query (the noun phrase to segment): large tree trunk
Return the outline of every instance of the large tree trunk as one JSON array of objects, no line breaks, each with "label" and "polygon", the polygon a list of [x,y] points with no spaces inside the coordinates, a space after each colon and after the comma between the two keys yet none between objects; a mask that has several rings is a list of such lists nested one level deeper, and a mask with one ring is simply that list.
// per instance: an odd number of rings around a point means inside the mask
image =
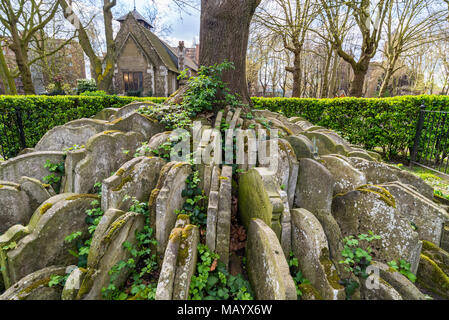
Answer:
[{"label": "large tree trunk", "polygon": [[15,55],[15,58],[17,65],[21,78],[24,89],[25,94],[35,94],[34,86],[32,80],[32,76],[30,68],[28,64],[28,57],[27,52],[28,48],[26,47],[27,43],[23,43],[20,39],[19,32],[14,26],[12,29],[12,42],[10,46]]},{"label": "large tree trunk", "polygon": [[324,73],[322,77],[323,81],[322,80],[321,94],[321,98],[325,98],[328,96],[329,86],[329,71],[332,58],[332,53],[333,53],[332,49],[333,48],[329,49],[326,61]]},{"label": "large tree trunk", "polygon": [[292,93],[292,97],[300,97],[301,95],[301,58],[300,51],[295,51],[294,54],[293,67],[285,67],[286,71],[292,73],[293,83]]},{"label": "large tree trunk", "polygon": [[332,73],[330,83],[330,87],[328,93],[328,98],[332,98],[334,97],[336,93],[337,81],[337,72],[339,61],[339,55],[334,51],[334,59],[332,69]]},{"label": "large tree trunk", "polygon": [[362,58],[358,63],[352,66],[353,71],[354,75],[351,83],[350,92],[350,96],[357,97],[362,97],[363,95],[363,91],[366,74],[367,74],[370,60]]},{"label": "large tree trunk", "polygon": [[14,79],[14,77],[12,76],[7,64],[2,48],[0,46],[0,75],[4,85],[5,91],[6,94],[15,95],[17,94],[17,91]]},{"label": "large tree trunk", "polygon": [[236,93],[240,95],[243,103],[251,104],[246,77],[246,54],[248,42],[250,22],[255,11],[261,0],[201,0],[200,53],[199,61],[201,65],[207,66],[216,64],[227,60],[234,63],[235,70],[226,71],[223,75],[223,79],[227,84],[232,93]]},{"label": "large tree trunk", "polygon": [[35,94],[35,89],[33,84],[31,71],[27,61],[28,60],[26,56],[22,50],[14,48],[13,50],[15,54],[17,66],[20,73],[21,78],[25,94],[30,95]]}]

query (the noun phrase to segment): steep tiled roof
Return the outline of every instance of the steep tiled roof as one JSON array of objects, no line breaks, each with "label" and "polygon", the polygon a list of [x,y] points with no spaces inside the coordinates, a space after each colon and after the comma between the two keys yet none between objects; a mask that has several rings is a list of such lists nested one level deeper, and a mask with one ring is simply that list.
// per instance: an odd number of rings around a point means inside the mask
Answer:
[{"label": "steep tiled roof", "polygon": [[168,69],[174,72],[178,72],[179,74],[179,71],[177,67],[177,57],[175,56],[173,57],[171,53],[164,43],[153,33],[148,29],[144,28],[143,26],[139,26],[142,30],[147,38],[150,42]]},{"label": "steep tiled roof", "polygon": [[[136,10],[134,8],[134,10],[130,12],[137,21],[142,21],[149,25],[152,28],[151,24]],[[122,22],[125,21],[129,13],[127,14],[126,14],[115,20]]]}]

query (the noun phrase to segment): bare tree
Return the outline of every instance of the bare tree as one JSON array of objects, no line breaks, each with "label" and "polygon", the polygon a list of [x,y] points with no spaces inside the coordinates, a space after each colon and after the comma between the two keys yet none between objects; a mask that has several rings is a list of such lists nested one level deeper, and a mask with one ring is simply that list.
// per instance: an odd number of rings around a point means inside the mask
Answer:
[{"label": "bare tree", "polygon": [[72,3],[65,0],[58,0],[64,12],[65,18],[77,29],[79,42],[90,62],[91,73],[97,84],[98,89],[110,92],[111,90],[113,75],[113,67],[115,63],[115,46],[112,22],[113,21],[112,8],[117,5],[117,0],[104,0],[102,9],[103,13],[104,29],[104,37],[106,44],[106,54],[103,56],[98,55],[94,49],[93,42],[93,36],[89,37],[87,26],[83,26],[78,16],[73,10]]},{"label": "bare tree", "polygon": [[[351,84],[350,91],[350,95],[359,97],[363,95],[364,80],[367,73],[370,61],[375,55],[378,47],[382,32],[382,28],[391,0],[379,0],[376,2],[369,0],[350,0],[346,1],[336,0],[321,0],[321,4],[333,39],[332,40],[336,48],[338,54],[351,65],[354,74]],[[348,17],[349,13],[356,23],[357,29],[361,36],[362,43],[359,49],[359,55],[358,59],[353,55],[344,50],[344,39],[339,31],[341,16]]]},{"label": "bare tree", "polygon": [[[44,56],[30,57],[29,50],[30,43],[35,39],[36,34],[52,20],[58,9],[58,3],[54,0],[20,0],[16,1],[6,0],[0,0],[0,21],[5,30],[5,36],[9,47],[14,52],[19,74],[21,77],[25,93],[34,95],[35,91],[33,84],[30,66],[36,61]],[[10,77],[15,76],[10,72],[8,73],[3,66],[2,73],[7,80],[6,82],[10,83],[9,87],[13,88]],[[52,52],[48,52],[46,56],[56,52],[58,47]]]},{"label": "bare tree", "polygon": [[434,27],[442,22],[445,16],[445,12],[434,0],[405,0],[397,1],[390,1],[385,26],[385,30],[386,38],[383,52],[386,61],[385,74],[379,92],[379,96],[382,96],[393,74],[403,66],[396,66],[400,56],[412,49],[418,47],[437,41],[442,36]]},{"label": "bare tree", "polygon": [[293,66],[288,66],[285,70],[293,74],[293,86],[292,97],[299,97],[301,94],[301,56],[307,33],[311,24],[314,20],[318,13],[318,8],[313,0],[275,0],[268,1],[262,6],[259,9],[255,16],[255,22],[267,28],[281,40],[286,50],[290,51],[293,56]]}]

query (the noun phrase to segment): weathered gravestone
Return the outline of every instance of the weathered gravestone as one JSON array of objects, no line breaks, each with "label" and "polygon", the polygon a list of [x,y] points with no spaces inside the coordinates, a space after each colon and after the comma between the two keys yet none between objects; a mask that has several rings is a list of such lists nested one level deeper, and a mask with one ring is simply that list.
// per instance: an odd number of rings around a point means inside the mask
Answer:
[{"label": "weathered gravestone", "polygon": [[261,300],[297,300],[297,295],[295,285],[289,271],[289,267],[286,260],[279,242],[273,230],[269,227],[260,219],[251,219],[248,232],[247,248],[246,246],[247,268],[249,277],[256,299]]}]

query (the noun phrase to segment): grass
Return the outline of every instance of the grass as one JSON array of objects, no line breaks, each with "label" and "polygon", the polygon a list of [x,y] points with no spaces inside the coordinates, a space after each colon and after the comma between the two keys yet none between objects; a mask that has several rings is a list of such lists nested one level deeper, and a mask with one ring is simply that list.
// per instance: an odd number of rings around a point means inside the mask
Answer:
[{"label": "grass", "polygon": [[428,184],[434,188],[434,193],[449,200],[449,180],[436,174],[436,173],[430,170],[421,167],[415,166],[411,168],[402,164],[394,164],[394,165],[411,173],[421,178]]}]

